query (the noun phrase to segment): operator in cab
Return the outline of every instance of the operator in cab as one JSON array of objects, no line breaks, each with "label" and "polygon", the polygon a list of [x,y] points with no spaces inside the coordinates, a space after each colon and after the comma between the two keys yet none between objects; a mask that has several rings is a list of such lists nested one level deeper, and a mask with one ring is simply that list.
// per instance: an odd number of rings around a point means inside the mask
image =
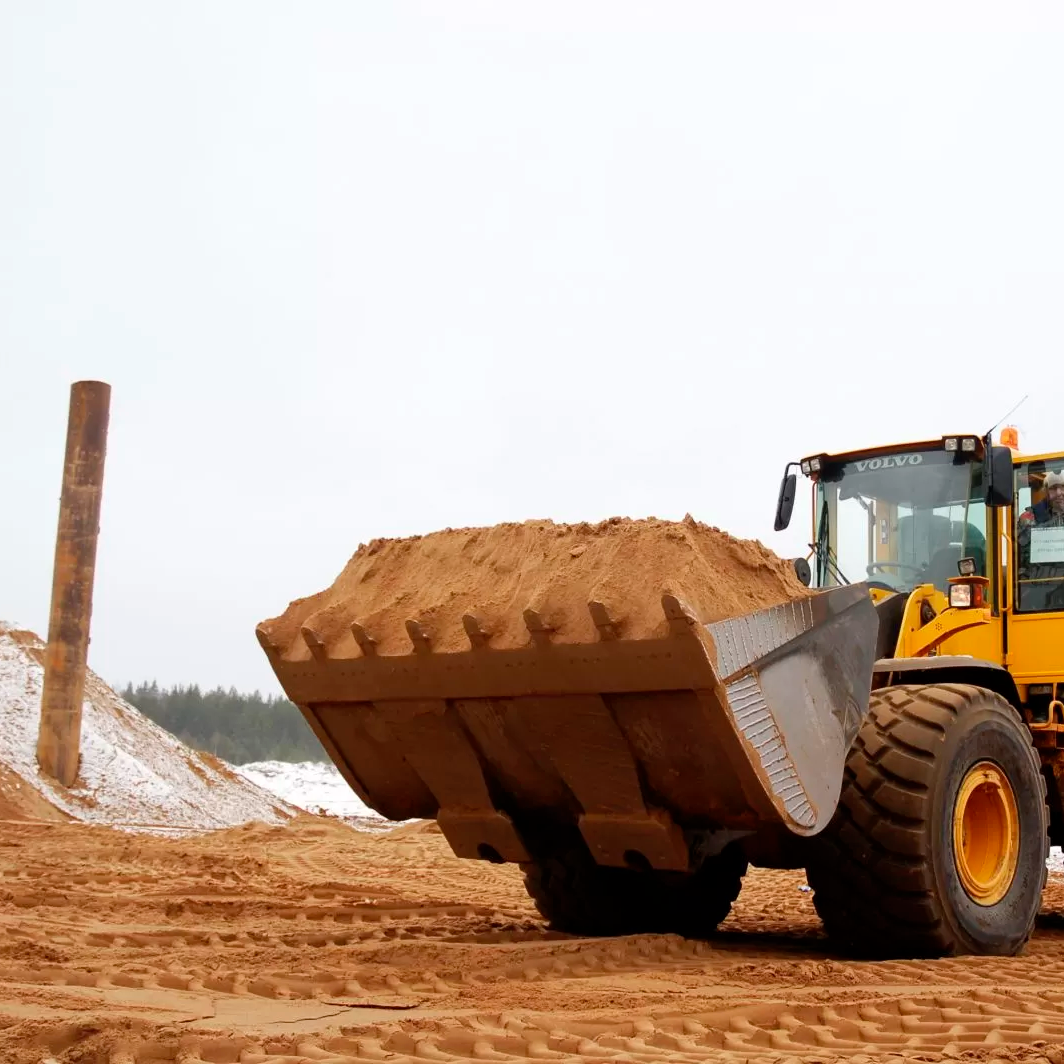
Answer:
[{"label": "operator in cab", "polygon": [[[1064,472],[1051,471],[1045,475],[1043,483],[1045,498],[1024,511],[1019,518],[1020,528],[1035,526],[1040,527],[1064,527]],[[1036,472],[1032,467],[1031,474]]]},{"label": "operator in cab", "polygon": [[[1017,519],[1017,543],[1019,550],[1019,610],[1064,610],[1064,472],[1057,470],[1046,471],[1041,484],[1045,498],[1031,504]],[[1041,462],[1032,462],[1027,479],[1033,489],[1040,473]]]}]

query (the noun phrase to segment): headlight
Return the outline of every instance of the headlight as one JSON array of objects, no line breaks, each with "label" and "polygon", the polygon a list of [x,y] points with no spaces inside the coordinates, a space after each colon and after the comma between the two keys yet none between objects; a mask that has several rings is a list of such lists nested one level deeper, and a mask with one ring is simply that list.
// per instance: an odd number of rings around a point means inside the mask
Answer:
[{"label": "headlight", "polygon": [[971,606],[972,602],[972,586],[966,582],[950,585],[949,598],[950,607],[961,608],[967,608]]},{"label": "headlight", "polygon": [[808,475],[811,471],[811,463],[807,460],[803,460],[801,463],[801,470],[803,474]]},{"label": "headlight", "polygon": [[961,449],[965,452],[974,453],[976,449],[976,442],[975,438],[968,437],[970,438],[964,438],[961,442]]},{"label": "headlight", "polygon": [[821,462],[819,458],[812,458],[809,463],[811,472],[819,472],[821,468]]},{"label": "headlight", "polygon": [[946,451],[951,452],[957,451],[959,442],[957,438],[946,438],[944,441],[944,447]]}]

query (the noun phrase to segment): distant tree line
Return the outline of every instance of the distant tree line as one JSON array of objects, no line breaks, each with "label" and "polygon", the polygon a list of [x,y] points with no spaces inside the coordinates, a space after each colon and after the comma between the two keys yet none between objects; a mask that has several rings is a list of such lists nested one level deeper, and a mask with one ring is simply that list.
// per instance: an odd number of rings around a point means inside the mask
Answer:
[{"label": "distant tree line", "polygon": [[202,691],[198,685],[162,689],[154,682],[128,686],[120,695],[149,718],[190,746],[213,754],[234,765],[264,760],[328,762],[328,757],[296,706],[285,698],[271,696],[264,698],[260,693],[242,694],[231,688]]}]

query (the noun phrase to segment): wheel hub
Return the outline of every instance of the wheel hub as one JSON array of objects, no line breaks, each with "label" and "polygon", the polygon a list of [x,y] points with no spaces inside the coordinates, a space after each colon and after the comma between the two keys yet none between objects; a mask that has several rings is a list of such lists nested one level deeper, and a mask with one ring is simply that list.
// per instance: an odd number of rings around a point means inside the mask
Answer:
[{"label": "wheel hub", "polygon": [[962,781],[954,808],[953,828],[954,858],[961,882],[967,894],[978,904],[988,906],[996,904],[1008,893],[1016,873],[1019,853],[1019,821],[1016,800],[1010,782],[1001,768],[992,762],[983,761],[973,766]]}]

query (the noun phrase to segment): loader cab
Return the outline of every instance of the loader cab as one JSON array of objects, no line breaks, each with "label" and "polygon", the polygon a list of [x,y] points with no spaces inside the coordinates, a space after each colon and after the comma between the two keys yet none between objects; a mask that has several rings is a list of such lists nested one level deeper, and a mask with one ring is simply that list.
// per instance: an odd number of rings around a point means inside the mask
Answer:
[{"label": "loader cab", "polygon": [[987,543],[993,541],[992,509],[987,505],[987,462],[982,439],[974,436],[945,438],[923,443],[802,460],[801,469],[814,482],[813,499],[812,585],[823,588],[865,581],[887,592],[908,592],[921,585],[932,584],[945,595],[962,559],[974,559],[974,574],[989,577]]},{"label": "loader cab", "polygon": [[[1008,446],[993,446],[988,437],[958,435],[920,442],[808,458],[797,464],[812,483],[813,500],[810,585],[821,590],[860,582],[869,588],[880,618],[876,660],[943,658],[981,662],[1000,671],[1010,645],[1007,618],[1011,601],[1008,576],[1014,566],[1008,554],[997,548],[1007,537],[1014,494],[1014,454]],[[993,682],[1016,693],[1008,674],[993,676]]]}]

